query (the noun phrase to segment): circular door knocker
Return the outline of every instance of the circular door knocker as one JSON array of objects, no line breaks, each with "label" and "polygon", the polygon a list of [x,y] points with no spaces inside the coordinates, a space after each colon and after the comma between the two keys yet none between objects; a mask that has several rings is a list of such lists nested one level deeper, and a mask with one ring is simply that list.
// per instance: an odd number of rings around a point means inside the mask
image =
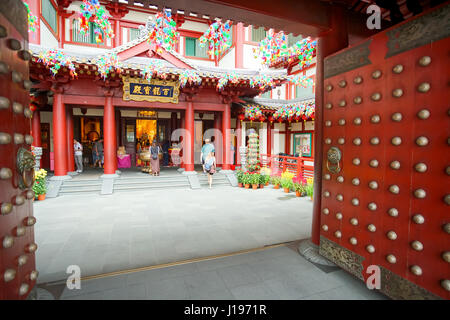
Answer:
[{"label": "circular door knocker", "polygon": [[34,174],[35,159],[32,153],[28,150],[24,148],[20,148],[17,155],[17,167],[19,174],[19,188],[23,190],[29,188],[31,188],[33,184],[35,179]]},{"label": "circular door knocker", "polygon": [[341,171],[340,164],[341,157],[342,155],[340,150],[336,147],[332,147],[328,150],[327,155],[327,169],[332,173],[338,173]]}]

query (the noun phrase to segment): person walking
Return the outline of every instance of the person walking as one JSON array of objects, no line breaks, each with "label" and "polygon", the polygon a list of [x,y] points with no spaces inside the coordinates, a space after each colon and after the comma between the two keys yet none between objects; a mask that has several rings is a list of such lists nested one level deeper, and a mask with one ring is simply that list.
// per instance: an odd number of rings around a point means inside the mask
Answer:
[{"label": "person walking", "polygon": [[213,175],[216,171],[216,159],[214,155],[214,152],[210,152],[205,158],[204,167],[205,172],[207,172],[208,176],[209,187],[211,190],[212,186]]},{"label": "person walking", "polygon": [[103,166],[104,158],[103,138],[100,138],[94,145],[94,154],[96,159],[94,163],[94,167],[96,167],[97,163],[99,163],[99,167],[101,167]]},{"label": "person walking", "polygon": [[83,146],[75,139],[73,140],[74,146],[74,156],[75,162],[77,169],[76,173],[82,173],[83,171]]},{"label": "person walking", "polygon": [[153,140],[152,145],[150,148],[151,158],[150,163],[151,161],[151,167],[153,176],[159,176],[160,170],[159,155],[161,152],[161,148],[156,142],[156,140]]},{"label": "person walking", "polygon": [[203,170],[206,174],[205,165],[205,160],[208,155],[212,152],[216,152],[215,151],[214,145],[211,143],[210,139],[205,139],[205,143],[202,147],[200,156],[200,160],[203,167]]}]

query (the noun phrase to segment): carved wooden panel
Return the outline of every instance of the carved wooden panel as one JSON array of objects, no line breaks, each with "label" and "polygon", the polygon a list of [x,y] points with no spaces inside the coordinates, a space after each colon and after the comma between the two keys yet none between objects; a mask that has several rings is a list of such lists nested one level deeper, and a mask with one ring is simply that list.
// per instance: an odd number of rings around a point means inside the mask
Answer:
[{"label": "carved wooden panel", "polygon": [[35,269],[35,249],[33,226],[36,221],[32,215],[34,194],[31,190],[34,173],[33,169],[34,161],[30,151],[32,140],[30,133],[31,123],[31,112],[29,108],[29,89],[31,85],[28,79],[28,62],[30,55],[28,51],[27,26],[27,15],[26,10],[21,1],[6,0],[1,2],[0,27],[0,191],[0,299],[25,299],[35,284],[37,273]]},{"label": "carved wooden panel", "polygon": [[[450,94],[450,71],[448,29],[435,29],[430,41],[420,40],[419,45],[407,44],[403,50],[392,50],[392,40],[386,35],[395,35],[399,39],[409,39],[411,29],[434,27],[446,23],[437,19],[448,16],[450,9],[449,5],[437,9],[438,14],[431,12],[428,17],[421,16],[372,37],[369,41],[368,64],[332,75],[325,79],[324,114],[324,142],[321,236],[360,257],[364,270],[370,265],[382,266],[385,276],[382,291],[393,298],[450,298],[450,236],[449,232],[450,214],[449,202],[450,186],[449,180]],[[331,165],[335,158],[328,158],[327,151],[337,147],[342,155],[338,165]],[[350,48],[325,59],[325,65],[336,63]],[[409,285],[411,287],[403,293],[396,291]],[[364,271],[362,277],[368,278]]]}]

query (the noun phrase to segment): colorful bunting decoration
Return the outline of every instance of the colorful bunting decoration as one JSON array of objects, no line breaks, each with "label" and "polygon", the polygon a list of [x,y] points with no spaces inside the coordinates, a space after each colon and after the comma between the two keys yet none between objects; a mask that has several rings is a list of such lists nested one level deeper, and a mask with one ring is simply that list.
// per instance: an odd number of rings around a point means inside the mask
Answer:
[{"label": "colorful bunting decoration", "polygon": [[258,47],[253,49],[255,58],[260,58],[263,65],[269,66],[279,62],[285,61],[290,63],[297,59],[299,60],[299,67],[309,66],[314,56],[316,56],[316,49],[317,41],[308,37],[297,42],[292,46],[288,48],[286,35],[281,31],[275,34],[271,30],[267,37],[260,42]]},{"label": "colorful bunting decoration", "polygon": [[253,121],[262,117],[263,117],[263,114],[259,106],[255,105],[247,105],[245,108],[245,117],[250,120]]},{"label": "colorful bunting decoration", "polygon": [[310,86],[313,84],[313,80],[311,78],[307,78],[301,74],[297,74],[295,75],[289,76],[287,77],[287,81],[294,85],[303,87],[305,88]]},{"label": "colorful bunting decoration", "polygon": [[183,70],[181,74],[179,74],[180,87],[182,88],[186,86],[186,84],[195,85],[199,85],[202,83],[202,79],[198,74],[196,71],[187,69],[185,70]]},{"label": "colorful bunting decoration", "polygon": [[216,87],[219,91],[221,90],[230,82],[234,84],[236,84],[239,82],[239,78],[236,73],[233,72],[229,72],[224,75],[226,76],[221,77],[218,82]]},{"label": "colorful bunting decoration", "polygon": [[258,47],[252,49],[254,53],[256,59],[259,57],[264,65],[269,65],[275,60],[279,58],[282,54],[284,52],[288,49],[287,43],[287,39],[283,31],[277,32],[279,33],[274,33],[273,30],[270,30],[267,36],[259,43]]},{"label": "colorful bunting decoration", "polygon": [[27,9],[28,27],[28,31],[30,32],[34,32],[36,31],[36,27],[39,27],[37,17],[31,13],[31,11],[28,4],[24,2],[23,3]]},{"label": "colorful bunting decoration", "polygon": [[168,10],[163,10],[162,12],[158,12],[155,17],[154,21],[148,34],[148,42],[150,43],[155,42],[157,47],[157,51],[159,54],[162,50],[161,47],[168,51],[173,51],[177,42],[179,37],[179,33],[177,32],[176,23],[171,17],[171,12]]},{"label": "colorful bunting decoration", "polygon": [[119,59],[116,53],[112,52],[113,53],[107,53],[104,55],[99,57],[94,61],[97,66],[98,71],[101,77],[105,80],[109,74],[110,73],[114,71],[120,73],[121,71],[119,64]]},{"label": "colorful bunting decoration", "polygon": [[83,2],[80,6],[81,10],[79,19],[80,23],[80,31],[81,35],[85,35],[89,30],[89,22],[93,16],[93,21],[95,25],[94,32],[96,36],[96,42],[99,43],[103,42],[103,34],[109,39],[114,38],[114,34],[112,28],[105,10],[102,6],[100,6],[99,0],[83,0]]},{"label": "colorful bunting decoration", "polygon": [[141,72],[142,77],[148,81],[157,76],[163,79],[167,79],[168,76],[170,71],[168,67],[163,64],[160,60],[150,60],[149,62]]},{"label": "colorful bunting decoration", "polygon": [[311,103],[307,104],[293,105],[281,106],[273,115],[273,119],[278,120],[285,120],[290,121],[297,120],[305,120],[310,119],[314,120],[315,112],[315,105]]},{"label": "colorful bunting decoration", "polygon": [[258,75],[254,77],[252,77],[249,81],[250,86],[256,88],[254,87],[258,87],[260,90],[264,90],[267,87],[273,87],[275,84],[274,79],[270,77],[267,75],[261,74],[263,75]]},{"label": "colorful bunting decoration", "polygon": [[210,56],[219,57],[226,50],[231,47],[232,43],[230,32],[231,28],[231,25],[229,20],[224,23],[220,19],[216,19],[216,22],[212,23],[202,36],[199,39],[201,47],[205,47],[209,41],[208,53]]},{"label": "colorful bunting decoration", "polygon": [[68,68],[71,76],[73,78],[77,76],[74,65],[71,58],[62,53],[60,50],[51,49],[40,53],[39,56],[38,62],[43,62],[46,67],[50,68],[50,70],[53,74],[54,77],[58,72],[60,68],[64,66]]}]

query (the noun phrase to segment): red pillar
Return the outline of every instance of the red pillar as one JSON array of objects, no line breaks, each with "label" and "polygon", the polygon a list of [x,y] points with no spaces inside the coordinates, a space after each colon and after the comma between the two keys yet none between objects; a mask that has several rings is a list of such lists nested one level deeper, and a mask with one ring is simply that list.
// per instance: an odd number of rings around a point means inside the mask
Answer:
[{"label": "red pillar", "polygon": [[[222,157],[223,153],[222,148],[223,144],[221,140],[223,140],[222,121],[221,113],[219,112],[218,112],[214,114],[214,129],[216,130],[216,134],[214,136],[215,140],[214,141],[215,151],[216,163],[218,167],[222,166],[223,160],[222,162]],[[222,133],[222,137],[219,136],[218,132]]]},{"label": "red pillar", "polygon": [[33,142],[33,146],[37,147],[41,147],[41,131],[40,116],[40,112],[38,109],[33,112],[32,123],[32,132]]},{"label": "red pillar", "polygon": [[317,45],[317,52],[315,100],[314,143],[314,157],[315,161],[314,170],[314,183],[313,212],[311,240],[316,245],[320,245],[320,227],[322,171],[323,147],[322,140],[323,142],[323,110],[324,78],[324,58],[329,55],[342,49],[348,46],[348,35],[345,23],[341,23],[346,20],[345,13],[345,9],[340,7],[334,6],[331,11],[330,18],[330,25],[332,30],[323,37],[319,37]]},{"label": "red pillar", "polygon": [[285,152],[286,154],[290,154],[290,133],[291,135],[289,128],[290,123],[286,122],[285,125],[286,130],[285,131]]},{"label": "red pillar", "polygon": [[240,153],[239,149],[240,151],[242,135],[241,129],[242,131],[241,121],[237,116],[236,118],[236,147],[235,154],[236,160],[235,162],[237,166],[240,166],[241,164]]},{"label": "red pillar", "polygon": [[267,155],[270,156],[271,156],[272,138],[272,128],[273,124],[269,121],[267,124]]},{"label": "red pillar", "polygon": [[54,172],[55,176],[67,176],[67,148],[66,125],[66,114],[65,107],[63,103],[62,90],[55,90],[53,98],[53,139],[54,161]]},{"label": "red pillar", "polygon": [[222,124],[223,146],[223,162],[222,169],[225,170],[230,170],[231,168],[231,162],[232,162],[230,157],[231,153],[231,103],[228,103],[224,104],[224,108],[225,107],[223,112],[222,119]]},{"label": "red pillar", "polygon": [[[180,120],[178,128],[183,129],[185,128],[185,112],[181,112],[180,115]],[[184,156],[184,153],[182,149],[180,154],[181,158],[180,168],[185,168],[185,164],[183,156]],[[182,142],[183,146],[185,144],[184,139],[185,139],[183,135],[181,136]]]},{"label": "red pillar", "polygon": [[74,148],[73,139],[74,134],[73,125],[73,113],[71,108],[66,108],[66,126],[67,148],[67,169],[70,173],[71,172],[75,171],[74,156],[74,151],[73,146]]},{"label": "red pillar", "polygon": [[240,22],[236,24],[235,32],[236,30],[235,45],[235,68],[244,68],[243,59],[243,53],[245,34],[244,35],[245,30],[243,25],[244,24]]},{"label": "red pillar", "polygon": [[194,109],[192,101],[188,101],[187,106],[185,113],[185,128],[186,132],[184,138],[183,137],[184,142],[184,146],[183,150],[185,163],[184,165],[185,171],[194,171]]},{"label": "red pillar", "polygon": [[105,98],[103,126],[104,136],[104,174],[115,174],[117,164],[116,149],[116,139],[115,120],[115,116],[114,107],[112,103],[112,94],[107,92]]}]

